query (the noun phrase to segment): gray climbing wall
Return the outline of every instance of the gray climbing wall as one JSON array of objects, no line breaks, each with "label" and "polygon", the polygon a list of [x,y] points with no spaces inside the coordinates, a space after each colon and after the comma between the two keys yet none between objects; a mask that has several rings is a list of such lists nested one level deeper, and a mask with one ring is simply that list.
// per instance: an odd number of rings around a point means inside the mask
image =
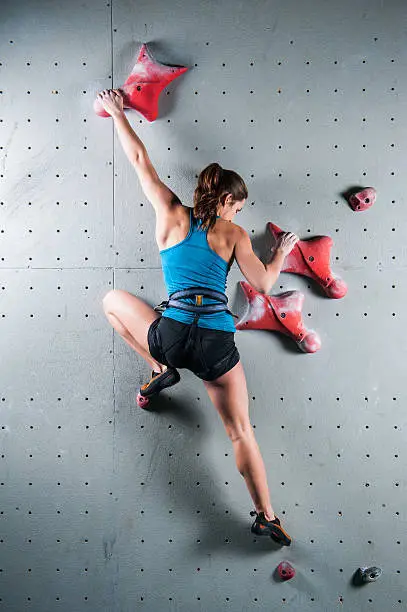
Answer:
[{"label": "gray climbing wall", "polygon": [[[1,361],[0,396],[0,609],[8,612],[157,611],[382,611],[406,609],[405,345],[406,313],[405,167],[407,159],[406,96],[406,3],[400,1],[351,1],[173,2],[3,0],[0,9],[0,66],[1,72],[0,323]],[[327,300],[317,286],[301,277],[282,273],[272,292],[299,288],[305,295],[303,322],[321,335],[321,351],[303,355],[290,340],[268,331],[239,331],[235,336],[247,377],[251,420],[265,461],[273,505],[294,541],[290,549],[277,549],[270,540],[256,539],[250,532],[252,501],[234,462],[232,446],[200,380],[184,369],[181,384],[163,393],[154,413],[136,407],[135,392],[151,371],[110,326],[103,313],[102,298],[113,287],[128,290],[154,305],[166,298],[154,232],[155,216],[114,134],[112,121],[94,115],[92,104],[98,90],[123,85],[145,41],[158,61],[191,67],[161,93],[159,119],[151,124],[133,110],[126,114],[145,145],[162,180],[189,206],[199,172],[213,160],[242,174],[249,188],[246,208],[235,220],[250,233],[256,253],[262,254],[268,220],[305,238],[324,233],[333,237],[332,268],[348,282],[348,295],[342,300]],[[375,186],[379,198],[367,212],[353,213],[342,194],[351,186]],[[381,565],[382,579],[357,590],[350,582],[358,566]],[[232,310],[245,308],[238,282],[244,279],[235,263],[227,282]],[[289,583],[278,583],[273,572],[283,558],[294,564],[298,575]]]}]

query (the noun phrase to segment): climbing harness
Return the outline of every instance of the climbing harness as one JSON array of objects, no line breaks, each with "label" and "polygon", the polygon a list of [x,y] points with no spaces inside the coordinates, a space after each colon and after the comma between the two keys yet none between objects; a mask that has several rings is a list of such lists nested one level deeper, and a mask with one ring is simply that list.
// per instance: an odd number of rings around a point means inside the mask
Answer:
[{"label": "climbing harness", "polygon": [[[154,310],[162,312],[169,307],[174,307],[197,313],[196,319],[198,319],[200,314],[224,311],[228,312],[233,316],[239,318],[239,317],[230,311],[226,306],[228,299],[226,295],[218,291],[201,287],[194,287],[177,291],[170,294],[169,299],[160,303]],[[224,304],[211,304],[203,305],[202,300],[204,296],[221,301]],[[180,301],[181,299],[187,297],[195,297],[195,304],[188,304]]]},{"label": "climbing harness", "polygon": [[[170,306],[196,313],[190,328],[184,350],[188,350],[190,346],[194,344],[198,320],[201,314],[225,311],[238,318],[238,316],[231,312],[227,307],[228,298],[222,293],[215,290],[199,287],[194,287],[174,292],[169,296],[169,299],[162,302],[153,309],[157,312],[162,312]],[[138,392],[136,401],[139,407],[146,408],[149,404],[150,398],[157,394],[163,389],[179,382],[180,378],[178,371],[173,367],[168,367],[166,371],[161,373],[152,372],[150,381],[142,386]],[[202,305],[204,295],[213,299],[219,300],[221,304],[212,304]],[[195,297],[195,304],[188,304],[181,301],[181,298]]]},{"label": "climbing harness", "polygon": [[[155,311],[162,312],[169,307],[173,307],[196,313],[192,323],[185,348],[186,350],[193,341],[194,343],[197,324],[199,318],[201,314],[213,313],[217,312],[226,311],[234,317],[239,318],[239,316],[233,313],[227,308],[228,298],[224,293],[212,289],[201,287],[193,287],[177,291],[170,294],[169,299],[162,302],[154,308]],[[209,304],[203,305],[203,296],[220,301],[220,304]],[[180,300],[188,297],[195,297],[195,304],[188,304]]]}]

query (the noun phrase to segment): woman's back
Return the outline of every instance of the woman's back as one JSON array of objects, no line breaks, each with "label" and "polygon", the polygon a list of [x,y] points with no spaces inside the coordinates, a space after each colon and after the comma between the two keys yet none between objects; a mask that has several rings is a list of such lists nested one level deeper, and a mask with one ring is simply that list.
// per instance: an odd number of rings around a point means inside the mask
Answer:
[{"label": "woman's back", "polygon": [[[157,218],[156,235],[157,244],[160,251],[174,246],[184,240],[188,234],[190,227],[190,214],[191,208],[180,204],[174,206],[171,216],[166,216],[166,218]],[[238,226],[231,222],[218,218],[214,227],[207,232],[209,246],[213,250],[228,263],[230,268],[233,263],[234,255],[234,248],[236,243]]]},{"label": "woman's back", "polygon": [[[225,293],[227,275],[233,262],[237,226],[218,217],[214,227],[210,231],[200,229],[201,221],[194,218],[193,209],[181,205],[177,207],[172,218],[167,217],[166,226],[161,222],[161,227],[157,227],[156,235],[162,261],[165,284],[169,295],[175,291],[197,286],[210,288]],[[236,331],[232,316],[224,311],[218,313],[202,314],[198,321],[198,327],[227,331]],[[169,307],[162,315],[184,323],[191,323],[194,317],[193,313],[176,308]],[[214,299],[203,297],[203,304],[219,303]],[[185,303],[194,304],[194,300],[190,298],[184,298]]]}]

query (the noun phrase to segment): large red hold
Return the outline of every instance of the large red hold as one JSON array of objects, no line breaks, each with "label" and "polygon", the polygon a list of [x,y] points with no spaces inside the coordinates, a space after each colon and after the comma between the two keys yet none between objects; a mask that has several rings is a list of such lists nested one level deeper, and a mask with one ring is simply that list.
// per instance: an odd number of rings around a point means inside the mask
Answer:
[{"label": "large red hold", "polygon": [[[136,62],[130,75],[123,86],[119,88],[123,96],[123,107],[134,109],[144,116],[150,122],[154,121],[158,116],[158,103],[159,95],[164,88],[172,81],[188,70],[188,67],[174,66],[167,66],[156,61],[151,54],[146,44],[143,44]],[[96,99],[93,106],[95,113],[102,117],[111,117],[103,107],[100,101]]]},{"label": "large red hold", "polygon": [[250,329],[262,329],[280,332],[292,338],[303,352],[313,353],[320,349],[321,343],[319,336],[315,331],[306,329],[302,321],[301,312],[305,296],[299,291],[289,291],[276,296],[265,295],[257,291],[246,281],[240,281],[240,285],[248,301],[248,310],[235,325],[237,330]]},{"label": "large red hold", "polygon": [[[334,241],[328,236],[321,236],[304,241],[300,239],[295,245],[291,252],[286,256],[281,271],[304,275],[316,281],[330,298],[341,298],[345,296],[347,292],[347,285],[341,278],[333,273],[330,268],[330,252]],[[268,228],[276,240],[285,232],[269,221]]]}]

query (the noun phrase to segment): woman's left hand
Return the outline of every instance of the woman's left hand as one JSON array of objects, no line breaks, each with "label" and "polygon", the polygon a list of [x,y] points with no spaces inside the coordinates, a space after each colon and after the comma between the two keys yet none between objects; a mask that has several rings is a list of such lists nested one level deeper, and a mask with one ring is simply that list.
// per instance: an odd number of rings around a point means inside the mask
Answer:
[{"label": "woman's left hand", "polygon": [[97,97],[101,103],[106,112],[108,112],[112,117],[123,112],[123,97],[120,91],[116,89],[110,89],[99,92]]}]

